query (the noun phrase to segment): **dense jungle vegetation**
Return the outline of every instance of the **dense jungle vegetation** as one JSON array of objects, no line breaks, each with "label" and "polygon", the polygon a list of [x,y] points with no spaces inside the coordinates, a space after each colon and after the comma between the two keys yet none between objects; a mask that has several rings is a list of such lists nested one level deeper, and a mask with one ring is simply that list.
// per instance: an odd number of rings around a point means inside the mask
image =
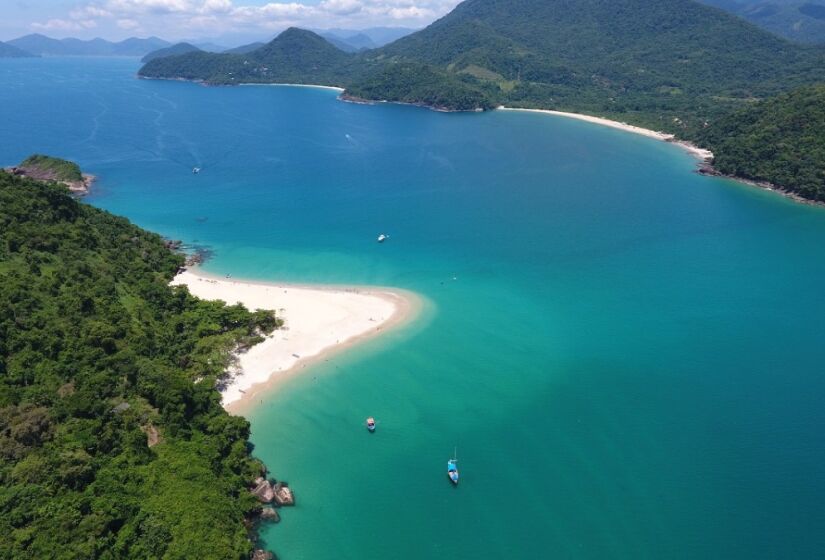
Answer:
[{"label": "dense jungle vegetation", "polygon": [[250,454],[248,422],[227,414],[221,407],[215,385],[230,360],[230,349],[252,344],[280,323],[272,313],[195,299],[186,289],[167,285],[184,261],[160,237],[72,198],[65,188],[0,172],[0,558],[9,559],[240,559],[248,557],[252,547],[244,517],[257,505],[246,488],[263,468]]},{"label": "dense jungle vegetation", "polygon": [[767,181],[796,193],[808,199],[825,202],[825,85],[802,88],[752,105],[723,118],[701,135],[701,143],[715,152],[714,167],[723,173],[758,181]]}]

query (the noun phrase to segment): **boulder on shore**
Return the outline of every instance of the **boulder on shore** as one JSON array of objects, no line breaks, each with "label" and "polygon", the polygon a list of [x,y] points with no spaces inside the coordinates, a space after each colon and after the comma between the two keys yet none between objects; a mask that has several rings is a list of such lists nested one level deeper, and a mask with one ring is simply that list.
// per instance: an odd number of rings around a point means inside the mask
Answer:
[{"label": "boulder on shore", "polygon": [[281,506],[293,506],[295,502],[294,500],[294,496],[290,488],[284,482],[278,482],[274,487],[274,502]]},{"label": "boulder on shore", "polygon": [[261,510],[259,514],[259,519],[264,520],[270,521],[276,523],[280,521],[280,517],[278,513],[274,508],[269,506],[264,506]]},{"label": "boulder on shore", "polygon": [[251,491],[262,503],[271,503],[275,497],[275,490],[270,482],[262,477],[255,480],[255,486]]},{"label": "boulder on shore", "polygon": [[273,560],[274,556],[271,552],[265,551],[261,549],[256,549],[251,556],[251,560]]}]

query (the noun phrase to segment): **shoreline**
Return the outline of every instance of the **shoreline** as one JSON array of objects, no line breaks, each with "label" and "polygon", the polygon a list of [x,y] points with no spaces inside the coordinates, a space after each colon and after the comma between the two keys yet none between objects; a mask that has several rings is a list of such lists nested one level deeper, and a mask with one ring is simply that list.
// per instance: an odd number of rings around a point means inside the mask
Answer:
[{"label": "shoreline", "polygon": [[[501,105],[492,110],[528,112],[553,115],[580,120],[644,136],[677,145],[698,160],[697,172],[703,175],[725,178],[750,186],[770,191],[798,203],[810,206],[825,207],[825,202],[809,199],[783,187],[769,182],[750,179],[743,177],[721,173],[713,165],[714,152],[698,146],[689,141],[678,139],[675,135],[601,117],[577,113],[545,109],[508,107]],[[346,89],[332,86],[301,84],[266,84],[244,83],[227,85],[300,86],[326,88],[341,92],[338,99],[344,102],[368,105],[384,103],[392,103],[429,109],[438,112],[483,112],[483,110],[452,110],[422,103],[392,102],[385,100],[372,100],[346,94]],[[159,78],[138,76],[143,79],[174,80],[205,84],[202,80],[193,80],[182,78]]]},{"label": "shoreline", "polygon": [[415,294],[401,290],[378,287],[306,285],[221,278],[195,268],[182,271],[172,280],[171,285],[186,285],[193,296],[209,300],[222,300],[229,304],[242,303],[249,309],[271,309],[284,321],[284,325],[266,337],[264,341],[241,353],[236,353],[228,372],[228,381],[220,392],[223,407],[230,413],[239,414],[255,402],[253,398],[310,365],[335,353],[387,332],[414,319],[421,307],[421,299]]},{"label": "shoreline", "polygon": [[329,90],[340,92],[344,92],[346,90],[340,87],[315,84],[284,83],[239,83],[238,86],[246,87],[253,86],[278,87],[298,87],[313,88]]},{"label": "shoreline", "polygon": [[794,192],[769,182],[750,179],[743,177],[721,173],[713,165],[713,151],[701,148],[688,141],[677,139],[675,135],[641,127],[600,117],[576,113],[540,109],[518,108],[500,106],[495,110],[539,113],[571,118],[613,128],[670,143],[681,147],[698,160],[697,173],[707,176],[728,179],[744,185],[769,191],[788,199],[794,202],[809,206],[825,207],[825,202],[805,198]]},{"label": "shoreline", "polygon": [[617,129],[678,145],[703,163],[708,165],[714,156],[711,151],[699,147],[688,141],[677,139],[675,135],[641,127],[610,119],[577,113],[540,109],[520,108],[500,106],[495,110],[526,112],[546,114],[576,119]]}]

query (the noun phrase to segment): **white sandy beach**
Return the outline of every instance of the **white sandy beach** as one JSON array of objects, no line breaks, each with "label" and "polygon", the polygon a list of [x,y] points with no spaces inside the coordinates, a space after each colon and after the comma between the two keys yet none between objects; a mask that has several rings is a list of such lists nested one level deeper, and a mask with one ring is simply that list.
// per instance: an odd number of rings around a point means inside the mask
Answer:
[{"label": "white sandy beach", "polygon": [[273,84],[265,83],[242,83],[237,85],[246,87],[251,86],[280,87],[294,87],[313,88],[330,90],[339,92],[343,92],[344,88],[332,86],[313,84],[282,83],[271,83]]},{"label": "white sandy beach", "polygon": [[550,110],[514,108],[510,108],[501,106],[497,110],[530,112],[554,115],[576,119],[614,128],[664,141],[670,142],[680,146],[699,159],[703,161],[710,161],[713,157],[713,153],[708,150],[700,148],[688,142],[676,140],[674,135],[658,131],[651,130],[621,122],[599,117],[575,113]]},{"label": "white sandy beach", "polygon": [[171,285],[186,285],[192,294],[203,299],[222,300],[230,304],[241,303],[251,310],[260,309],[274,310],[285,322],[284,327],[276,331],[264,341],[238,356],[238,366],[233,379],[222,393],[222,401],[225,408],[250,400],[254,393],[289,370],[304,365],[308,359],[317,358],[329,351],[342,348],[359,340],[376,335],[410,317],[414,308],[413,296],[401,292],[377,288],[321,287],[313,288],[283,284],[256,283],[210,277],[198,271],[187,270],[175,277]]}]

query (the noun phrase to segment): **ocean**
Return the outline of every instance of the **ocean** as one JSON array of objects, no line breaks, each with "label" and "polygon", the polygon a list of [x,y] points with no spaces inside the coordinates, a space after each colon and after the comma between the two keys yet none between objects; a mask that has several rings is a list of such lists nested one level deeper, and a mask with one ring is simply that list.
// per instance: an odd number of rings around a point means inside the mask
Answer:
[{"label": "ocean", "polygon": [[[35,151],[74,160],[99,179],[87,201],[171,238],[212,251],[205,271],[249,279],[390,286],[417,292],[427,303],[415,322],[302,371],[259,399],[249,414],[256,454],[296,491],[297,507],[283,511],[282,523],[262,528],[261,538],[282,560],[466,558],[569,559],[820,558],[825,556],[825,343],[825,209],[793,203],[771,192],[695,173],[696,161],[676,145],[564,117],[508,112],[449,114],[393,104],[359,105],[341,102],[334,91],[299,87],[205,87],[188,83],[138,80],[136,59],[0,59],[0,165],[12,165]],[[463,480],[453,488],[444,471],[455,449]],[[363,428],[367,415],[379,421],[374,435]],[[391,235],[385,244],[374,242],[379,232]]]}]

